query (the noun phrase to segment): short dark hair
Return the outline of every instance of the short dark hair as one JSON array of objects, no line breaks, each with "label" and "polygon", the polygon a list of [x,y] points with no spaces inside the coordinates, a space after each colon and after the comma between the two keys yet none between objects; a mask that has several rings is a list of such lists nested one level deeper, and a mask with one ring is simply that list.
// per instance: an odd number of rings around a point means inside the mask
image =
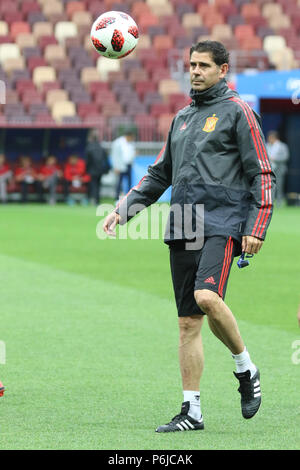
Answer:
[{"label": "short dark hair", "polygon": [[226,49],[224,45],[217,41],[208,40],[204,41],[201,41],[197,43],[190,48],[190,58],[194,51],[199,52],[206,52],[210,53],[214,62],[219,66],[220,66],[225,63],[229,64],[229,53]]}]

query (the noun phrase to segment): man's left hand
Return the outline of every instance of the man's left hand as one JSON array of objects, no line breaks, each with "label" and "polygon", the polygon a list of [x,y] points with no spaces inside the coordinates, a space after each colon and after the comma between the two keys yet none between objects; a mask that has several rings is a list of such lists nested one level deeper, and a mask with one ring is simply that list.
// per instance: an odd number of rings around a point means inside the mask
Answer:
[{"label": "man's left hand", "polygon": [[258,253],[262,246],[263,242],[264,241],[256,237],[250,236],[243,236],[242,239],[242,251],[248,254],[254,254]]}]

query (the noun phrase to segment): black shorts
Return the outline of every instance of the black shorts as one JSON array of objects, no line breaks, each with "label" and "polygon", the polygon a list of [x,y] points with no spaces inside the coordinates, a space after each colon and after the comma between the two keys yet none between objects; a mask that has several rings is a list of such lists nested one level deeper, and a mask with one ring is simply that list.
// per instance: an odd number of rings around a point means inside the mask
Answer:
[{"label": "black shorts", "polygon": [[204,314],[197,304],[194,298],[194,290],[207,289],[217,293],[224,300],[229,275],[234,257],[241,253],[241,247],[240,243],[231,237],[219,236],[213,236],[205,239],[202,249],[198,250],[185,250],[185,246],[184,242],[180,242],[170,245],[170,261],[172,278],[175,297],[178,312],[178,316],[190,316],[196,314]]}]

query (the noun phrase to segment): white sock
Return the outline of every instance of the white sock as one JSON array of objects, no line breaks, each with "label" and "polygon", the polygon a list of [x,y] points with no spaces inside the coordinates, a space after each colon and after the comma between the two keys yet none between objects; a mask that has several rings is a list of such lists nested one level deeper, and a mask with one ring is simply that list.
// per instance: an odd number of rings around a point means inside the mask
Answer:
[{"label": "white sock", "polygon": [[184,398],[184,402],[188,401],[189,403],[190,401],[190,408],[188,414],[190,416],[194,419],[198,421],[200,421],[201,417],[202,417],[200,405],[200,392],[198,391],[193,391],[187,390],[189,391],[183,391]]},{"label": "white sock", "polygon": [[255,374],[257,370],[256,366],[252,362],[249,354],[246,348],[247,347],[245,347],[243,352],[237,355],[235,355],[231,354],[235,361],[236,365],[236,372],[238,373],[244,372],[250,369],[251,377]]}]

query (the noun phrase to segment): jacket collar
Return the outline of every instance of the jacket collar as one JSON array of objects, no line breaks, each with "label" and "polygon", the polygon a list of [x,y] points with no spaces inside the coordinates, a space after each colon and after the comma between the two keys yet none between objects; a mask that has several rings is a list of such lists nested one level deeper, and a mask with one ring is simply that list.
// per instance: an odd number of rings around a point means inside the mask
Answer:
[{"label": "jacket collar", "polygon": [[198,91],[191,89],[190,93],[190,97],[192,98],[194,105],[199,106],[203,104],[211,104],[214,102],[221,101],[237,94],[237,93],[233,91],[228,87],[226,79],[223,78],[217,83],[211,87],[203,91]]}]

